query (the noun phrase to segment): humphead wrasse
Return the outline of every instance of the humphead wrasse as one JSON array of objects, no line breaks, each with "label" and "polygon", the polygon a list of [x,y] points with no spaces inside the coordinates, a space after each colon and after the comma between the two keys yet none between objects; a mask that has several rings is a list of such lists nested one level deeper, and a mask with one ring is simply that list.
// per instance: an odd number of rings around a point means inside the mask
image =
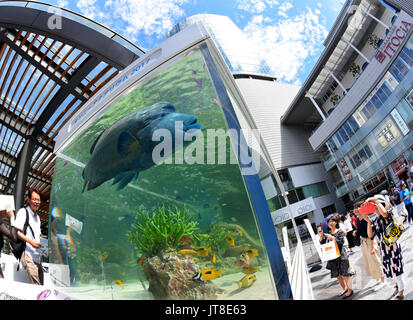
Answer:
[{"label": "humphead wrasse", "polygon": [[[91,190],[114,177],[113,184],[117,184],[117,190],[123,189],[133,179],[137,179],[140,172],[155,165],[153,155],[155,147],[164,143],[166,147],[159,149],[160,162],[171,156],[176,151],[191,143],[193,139],[184,139],[186,134],[193,137],[199,134],[201,127],[196,116],[175,112],[175,106],[167,102],[159,102],[151,106],[129,113],[112,124],[99,135],[91,147],[90,152],[91,156],[83,171],[84,184],[82,192],[86,189]],[[167,146],[166,131],[170,134],[171,146]],[[164,141],[160,142],[163,136]]]}]

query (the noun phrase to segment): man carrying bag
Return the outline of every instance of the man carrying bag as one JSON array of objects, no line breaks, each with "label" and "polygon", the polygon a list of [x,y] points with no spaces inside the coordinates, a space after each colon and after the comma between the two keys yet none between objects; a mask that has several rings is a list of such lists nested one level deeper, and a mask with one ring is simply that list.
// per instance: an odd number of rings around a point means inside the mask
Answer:
[{"label": "man carrying bag", "polygon": [[[24,250],[21,254],[21,262],[27,273],[30,281],[32,284],[43,285],[44,279],[41,261],[41,256],[38,249],[41,248],[40,239],[41,241],[40,218],[37,213],[41,202],[40,192],[35,189],[31,189],[29,192],[28,206],[19,210],[16,215],[15,224],[16,229],[18,229],[17,236],[20,240],[25,241],[25,246],[23,243]],[[20,244],[17,245],[20,249]]]}]

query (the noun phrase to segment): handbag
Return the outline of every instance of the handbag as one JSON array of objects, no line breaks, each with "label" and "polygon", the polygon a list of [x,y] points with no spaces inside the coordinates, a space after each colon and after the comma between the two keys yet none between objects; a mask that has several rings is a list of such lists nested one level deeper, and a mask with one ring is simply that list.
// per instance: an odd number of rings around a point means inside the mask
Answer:
[{"label": "handbag", "polygon": [[382,241],[386,246],[392,246],[401,236],[404,233],[405,229],[403,223],[397,222],[394,218],[393,221],[386,227],[385,234]]},{"label": "handbag", "polygon": [[339,258],[341,254],[338,246],[336,240],[333,240],[320,245],[321,250],[323,257],[323,259],[326,261],[330,261]]}]

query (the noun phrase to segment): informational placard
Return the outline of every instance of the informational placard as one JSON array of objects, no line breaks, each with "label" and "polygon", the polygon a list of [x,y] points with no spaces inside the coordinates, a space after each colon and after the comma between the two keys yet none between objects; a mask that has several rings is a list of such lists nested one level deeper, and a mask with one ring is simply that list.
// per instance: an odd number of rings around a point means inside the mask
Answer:
[{"label": "informational placard", "polygon": [[83,225],[83,222],[80,221],[73,217],[68,214],[66,214],[65,223],[66,226],[71,228],[79,234],[81,233]]},{"label": "informational placard", "polygon": [[9,206],[10,206],[11,210],[15,210],[14,202],[14,198],[13,195],[0,195],[0,211],[6,210],[6,207]]}]

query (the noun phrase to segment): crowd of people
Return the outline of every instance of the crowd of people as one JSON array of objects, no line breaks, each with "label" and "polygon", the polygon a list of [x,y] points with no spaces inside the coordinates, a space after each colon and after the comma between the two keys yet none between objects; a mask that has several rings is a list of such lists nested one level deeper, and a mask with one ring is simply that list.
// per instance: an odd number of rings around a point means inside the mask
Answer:
[{"label": "crowd of people", "polygon": [[[340,253],[339,257],[327,262],[326,268],[330,270],[332,279],[336,277],[343,291],[339,295],[345,300],[354,294],[352,287],[352,278],[355,274],[350,258],[355,247],[359,247],[361,251],[366,275],[377,281],[394,285],[394,300],[403,300],[405,287],[404,270],[404,265],[401,247],[398,240],[406,228],[413,223],[413,205],[410,192],[411,188],[403,180],[397,185],[392,185],[389,190],[383,190],[378,194],[354,203],[353,210],[340,216],[339,214],[332,214],[326,218],[328,230],[318,230],[320,244],[335,240]],[[365,204],[369,204],[369,210]]]}]

